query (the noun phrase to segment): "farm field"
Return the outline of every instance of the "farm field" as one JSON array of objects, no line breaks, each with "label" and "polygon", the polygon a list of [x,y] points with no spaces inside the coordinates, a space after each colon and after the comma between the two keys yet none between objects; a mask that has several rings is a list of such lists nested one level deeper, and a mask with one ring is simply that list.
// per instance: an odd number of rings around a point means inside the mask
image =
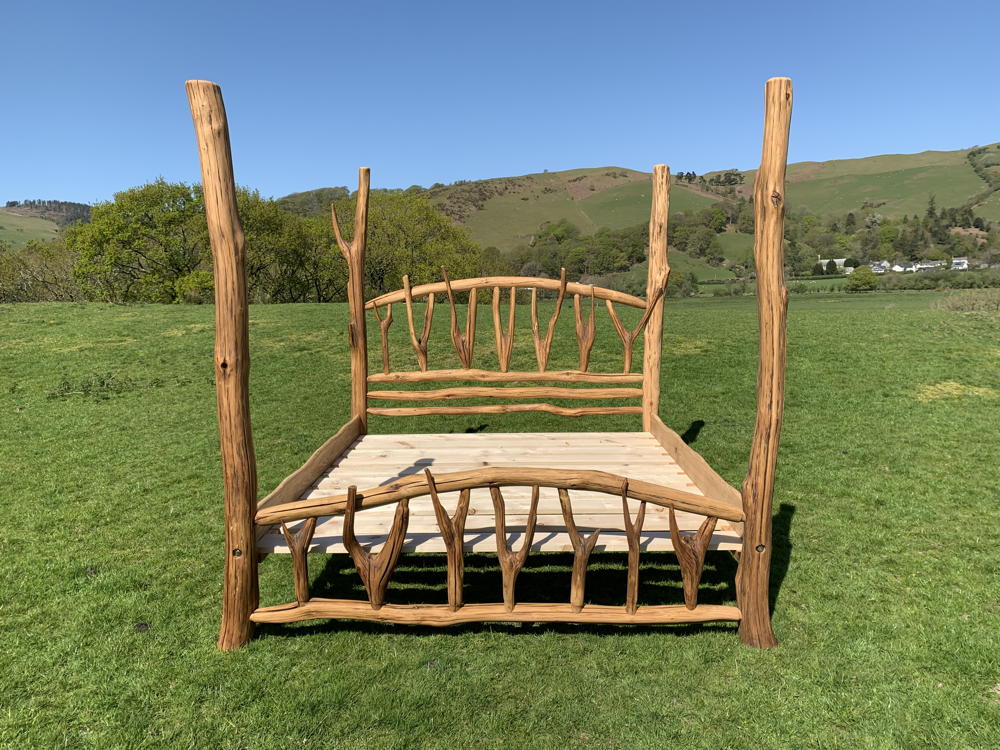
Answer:
[{"label": "farm field", "polygon": [[[937,291],[790,296],[786,419],[775,496],[774,624],[780,647],[758,652],[739,645],[733,625],[660,628],[482,625],[442,631],[341,622],[262,627],[247,648],[226,655],[215,650],[223,556],[221,484],[215,421],[211,306],[174,305],[29,304],[0,306],[0,474],[6,479],[0,515],[4,564],[0,576],[0,747],[446,748],[994,747],[1000,723],[1000,567],[997,441],[1000,365],[997,317],[943,310]],[[348,418],[346,304],[251,307],[253,414],[262,495],[298,465]],[[755,403],[756,310],[753,298],[694,298],[666,300],[662,416],[734,484],[745,471]],[[407,421],[373,418],[372,431],[637,430],[634,417],[569,419],[521,414]],[[388,594],[389,602],[444,594],[444,556],[404,560]],[[523,599],[565,599],[566,591],[545,589],[552,571],[564,571],[568,591],[570,556],[531,556],[517,586]],[[659,604],[683,600],[673,555],[650,556],[639,599]],[[360,583],[343,558],[311,559],[316,593],[364,596]],[[274,555],[261,568],[262,604],[278,603],[291,597],[291,563]],[[704,597],[732,603],[734,562],[724,553],[708,554]],[[624,589],[624,558],[600,555],[587,591],[607,598]],[[469,560],[469,594],[500,591],[494,555]],[[620,344],[605,316],[599,319],[594,369],[621,363]],[[563,310],[551,367],[576,361],[571,315]],[[451,360],[446,316],[439,311],[431,341],[432,366]],[[534,361],[523,307],[513,369]],[[493,355],[488,315],[480,313],[477,358]],[[407,339],[402,319],[393,328],[397,352]]]}]

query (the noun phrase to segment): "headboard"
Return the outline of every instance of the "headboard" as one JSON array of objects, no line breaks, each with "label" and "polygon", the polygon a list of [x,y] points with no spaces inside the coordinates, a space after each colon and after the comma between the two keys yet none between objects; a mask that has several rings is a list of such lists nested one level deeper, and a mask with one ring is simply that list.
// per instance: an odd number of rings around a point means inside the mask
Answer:
[{"label": "headboard", "polygon": [[[658,410],[663,301],[669,274],[667,259],[667,216],[669,200],[669,169],[659,164],[653,170],[646,299],[610,289],[567,281],[564,268],[559,279],[517,276],[491,276],[451,280],[443,267],[441,281],[412,286],[408,275],[402,278],[402,288],[365,301],[364,294],[364,259],[367,234],[367,208],[370,174],[367,168],[360,169],[353,242],[344,241],[334,210],[332,218],[337,242],[348,264],[349,333],[352,367],[352,415],[367,426],[367,415],[396,416],[450,415],[542,412],[571,417],[612,414],[642,414],[645,430]],[[595,371],[590,367],[601,301],[622,344],[622,367],[616,371]],[[537,369],[511,371],[518,289],[530,293],[529,314]],[[429,369],[428,350],[436,299],[447,299],[455,368]],[[572,297],[579,365],[574,369],[548,369],[558,319],[565,310],[568,296]],[[399,307],[403,308],[411,346],[419,369],[394,370],[389,331]],[[488,355],[475,353],[476,323],[481,293],[489,297],[496,350]],[[381,372],[368,372],[367,310],[377,322],[381,353]],[[454,386],[431,389],[385,389],[386,384],[441,384],[460,381],[482,382],[482,386]],[[539,320],[539,291],[555,296],[554,308],[547,320]],[[643,311],[634,328],[623,324],[617,305]],[[640,372],[634,372],[633,351],[639,335],[644,334],[643,361]],[[428,402],[418,406],[371,406],[368,402]],[[569,407],[549,404],[546,399],[569,399],[587,404]],[[487,404],[454,406],[446,403],[458,399],[482,399]],[[636,403],[629,405],[593,405],[607,399]],[[455,298],[466,292],[464,323],[460,323],[462,304]]]}]

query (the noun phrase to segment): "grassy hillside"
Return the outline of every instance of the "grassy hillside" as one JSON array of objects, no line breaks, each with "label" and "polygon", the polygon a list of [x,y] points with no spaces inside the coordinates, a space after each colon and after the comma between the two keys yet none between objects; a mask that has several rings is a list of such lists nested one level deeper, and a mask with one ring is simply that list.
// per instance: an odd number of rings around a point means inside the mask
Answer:
[{"label": "grassy hillside", "polygon": [[[483,245],[508,250],[529,240],[543,222],[567,219],[586,233],[591,233],[602,227],[621,228],[648,221],[650,200],[650,181],[646,173],[614,167],[601,167],[471,182],[433,189],[430,194],[435,205],[467,227],[473,239]],[[710,206],[714,199],[685,186],[674,186],[671,197],[671,210],[675,212]]]},{"label": "grassy hillside", "polygon": [[[874,206],[884,215],[895,218],[925,212],[930,194],[935,196],[938,207],[960,207],[971,201],[977,213],[989,219],[1000,220],[1000,206],[994,197],[981,196],[988,186],[974,171],[968,159],[969,149],[953,151],[927,151],[915,154],[898,154],[819,162],[803,162],[790,165],[787,172],[789,205],[823,215],[840,214],[861,209],[866,204]],[[747,171],[741,194],[749,197],[755,171]],[[987,199],[982,202],[974,202],[977,195]]]},{"label": "grassy hillside", "polygon": [[31,240],[50,240],[59,235],[59,227],[52,221],[40,218],[19,215],[0,208],[0,241],[5,241],[18,248]]},{"label": "grassy hillside", "polygon": [[[0,748],[578,748],[995,748],[1000,715],[1000,549],[992,532],[1000,523],[1000,470],[993,436],[998,402],[996,320],[938,309],[939,292],[861,295],[795,295],[789,307],[788,396],[775,494],[773,600],[778,649],[760,652],[741,646],[731,624],[665,627],[473,624],[448,630],[332,621],[261,627],[253,643],[229,655],[215,651],[224,556],[221,487],[212,369],[212,306],[12,305],[0,307],[0,404],[6,440],[0,441],[4,567],[0,573]],[[348,418],[346,304],[252,306],[253,414],[262,493],[270,490]],[[758,317],[754,298],[667,300],[661,413],[728,480],[738,484],[745,472],[753,424]],[[565,418],[516,414],[395,420],[373,417],[372,432],[489,430],[636,430],[637,417]],[[445,601],[444,558],[404,554],[388,589],[389,602]],[[572,556],[531,554],[516,586],[524,601],[566,601]],[[677,604],[683,595],[674,555],[642,553],[641,602]],[[365,597],[345,555],[309,557],[315,595]],[[587,600],[621,604],[626,574],[623,555],[595,552],[587,580]],[[701,596],[705,602],[733,603],[735,563],[727,553],[708,552]],[[501,579],[494,554],[466,557],[468,601],[498,597]],[[263,604],[287,601],[292,594],[290,557],[272,554],[260,567]],[[614,366],[621,363],[621,344],[603,314],[592,359]],[[557,334],[559,363],[577,361],[572,313],[564,308]],[[430,352],[450,354],[447,315],[436,315]],[[517,362],[534,362],[530,332],[522,326],[514,339]],[[477,358],[489,359],[490,315],[482,314]],[[405,324],[396,324],[395,352],[409,349]]]}]

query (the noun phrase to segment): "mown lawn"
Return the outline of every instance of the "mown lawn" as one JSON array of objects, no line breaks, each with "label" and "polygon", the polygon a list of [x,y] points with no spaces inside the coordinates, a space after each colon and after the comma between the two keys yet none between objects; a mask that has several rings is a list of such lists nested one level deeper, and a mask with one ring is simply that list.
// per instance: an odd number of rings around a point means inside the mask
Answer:
[{"label": "mown lawn", "polygon": [[[338,622],[262,628],[250,646],[228,655],[215,650],[223,558],[220,478],[212,380],[212,308],[187,306],[0,305],[0,469],[4,490],[0,504],[0,743],[9,747],[506,747],[697,747],[992,748],[1000,735],[1000,468],[997,427],[1000,404],[1000,320],[936,309],[939,293],[791,296],[787,413],[775,502],[776,555],[774,621],[781,647],[760,652],[740,646],[732,625],[662,628],[485,625],[438,631]],[[272,487],[346,420],[348,404],[344,306],[259,306],[252,310],[254,414],[262,493]],[[756,316],[752,298],[668,300],[662,416],[733,482],[745,471],[754,407]],[[519,416],[373,422],[373,430],[631,429],[628,417],[578,421]],[[388,598],[443,597],[443,562],[435,558],[407,562]],[[532,560],[518,584],[533,595],[564,598],[570,575],[563,556]],[[680,601],[679,576],[671,556],[658,556],[639,594],[647,600]],[[273,556],[261,566],[264,604],[291,599],[289,560]],[[362,592],[343,560],[312,560],[317,587]],[[708,560],[706,596],[731,602],[732,559],[719,553]],[[594,586],[623,591],[621,559],[604,556]],[[475,587],[497,591],[495,564],[486,556],[471,563]],[[619,363],[619,344],[603,316],[597,363]],[[558,358],[572,361],[576,350],[566,309]],[[446,313],[439,310],[432,352],[446,360]],[[478,352],[486,359],[492,349],[484,307]],[[522,334],[516,357],[530,363],[530,341]],[[401,308],[393,331],[405,333]]]}]

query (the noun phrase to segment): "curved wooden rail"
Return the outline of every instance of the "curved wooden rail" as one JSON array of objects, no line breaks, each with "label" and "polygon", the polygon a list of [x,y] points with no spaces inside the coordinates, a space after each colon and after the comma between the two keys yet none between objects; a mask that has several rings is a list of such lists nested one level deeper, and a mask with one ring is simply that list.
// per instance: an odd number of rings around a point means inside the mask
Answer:
[{"label": "curved wooden rail", "polygon": [[[457,292],[496,287],[505,288],[531,288],[587,296],[592,295],[597,299],[619,303],[642,309],[647,308],[647,302],[639,297],[610,289],[573,282],[564,282],[559,279],[550,279],[538,277],[503,276],[489,276],[423,284],[411,287],[410,292],[412,299],[429,295],[446,294],[450,288],[452,292]],[[406,300],[405,290],[400,289],[369,300],[365,306],[367,310]]]},{"label": "curved wooden rail", "polygon": [[[459,491],[468,489],[513,486],[541,486],[560,489],[602,492],[619,496],[625,491],[627,497],[665,507],[737,522],[745,520],[741,504],[718,498],[699,495],[602,471],[534,468],[528,467],[492,467],[466,471],[441,474],[434,477],[434,488],[439,493]],[[320,516],[344,514],[348,501],[348,493],[334,496],[301,500],[260,509],[254,519],[258,525],[271,525]],[[357,493],[357,509],[376,507],[411,498],[432,495],[432,488],[424,476],[411,476]]]}]

